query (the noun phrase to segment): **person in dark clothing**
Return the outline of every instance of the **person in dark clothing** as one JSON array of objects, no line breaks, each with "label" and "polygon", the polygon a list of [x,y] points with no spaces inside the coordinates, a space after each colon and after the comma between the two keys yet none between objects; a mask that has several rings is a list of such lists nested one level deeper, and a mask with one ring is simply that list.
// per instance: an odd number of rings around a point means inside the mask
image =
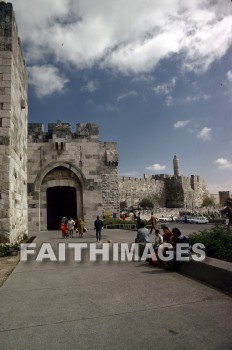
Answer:
[{"label": "person in dark clothing", "polygon": [[142,227],[141,224],[142,226],[142,221],[140,215],[140,211],[137,216],[137,220],[136,218],[137,222],[137,230],[141,228]]},{"label": "person in dark clothing", "polygon": [[173,236],[172,240],[174,248],[177,245],[175,244],[182,243],[189,243],[189,241],[187,237],[183,235],[182,235],[181,231],[177,228],[173,228],[172,230]]},{"label": "person in dark clothing", "polygon": [[[166,264],[166,268],[170,271],[174,271],[178,269],[178,265],[180,262],[179,260],[178,262],[178,257],[176,253],[177,249],[177,245],[181,243],[185,243],[189,244],[189,241],[187,237],[183,235],[182,235],[181,231],[177,228],[173,228],[172,231],[173,236],[172,238],[172,242],[174,253],[174,257],[172,261],[170,261]],[[190,248],[190,244],[189,247],[189,249],[184,252],[181,253],[181,256],[184,257],[189,257]]]},{"label": "person in dark clothing", "polygon": [[101,232],[103,225],[102,219],[101,221],[98,215],[97,218],[94,223],[94,228],[96,232],[96,238],[97,242],[100,242],[101,240]]}]

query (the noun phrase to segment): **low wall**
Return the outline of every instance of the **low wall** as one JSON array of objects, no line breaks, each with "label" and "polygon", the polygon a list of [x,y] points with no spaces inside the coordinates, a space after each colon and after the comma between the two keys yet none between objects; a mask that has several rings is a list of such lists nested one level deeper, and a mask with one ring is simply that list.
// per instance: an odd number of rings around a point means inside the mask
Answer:
[{"label": "low wall", "polygon": [[[193,260],[186,262],[179,263],[177,272],[188,276],[206,283],[212,286],[222,290],[225,292],[232,294],[232,263],[221,260],[216,259],[207,257],[203,262],[197,262]],[[146,244],[144,243],[139,243],[139,256],[142,257],[144,249]]]},{"label": "low wall", "polygon": [[178,271],[179,272],[204,282],[212,286],[220,289],[228,293],[232,293],[232,263],[220,260],[207,257],[204,262],[197,262],[192,260],[188,262],[180,264]]}]

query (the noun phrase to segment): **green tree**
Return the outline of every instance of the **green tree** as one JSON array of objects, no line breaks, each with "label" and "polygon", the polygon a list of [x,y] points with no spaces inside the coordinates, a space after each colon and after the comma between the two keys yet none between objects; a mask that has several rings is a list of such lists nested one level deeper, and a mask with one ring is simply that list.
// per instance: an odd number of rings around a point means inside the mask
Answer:
[{"label": "green tree", "polygon": [[127,202],[126,201],[122,201],[121,203],[120,201],[120,209],[121,211],[125,210],[126,207],[127,209]]},{"label": "green tree", "polygon": [[203,199],[202,206],[203,207],[207,207],[214,206],[215,204],[214,199],[211,197],[206,197]]},{"label": "green tree", "polygon": [[154,205],[150,199],[146,198],[145,198],[141,200],[139,204],[140,207],[144,209],[146,208],[153,209]]}]

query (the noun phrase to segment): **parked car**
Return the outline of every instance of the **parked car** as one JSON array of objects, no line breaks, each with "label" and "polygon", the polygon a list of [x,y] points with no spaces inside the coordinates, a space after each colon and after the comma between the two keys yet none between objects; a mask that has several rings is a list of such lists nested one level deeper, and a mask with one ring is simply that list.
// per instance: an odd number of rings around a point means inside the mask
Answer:
[{"label": "parked car", "polygon": [[192,223],[199,224],[208,224],[209,220],[205,217],[195,217],[194,219],[193,217]]},{"label": "parked car", "polygon": [[184,221],[184,217],[182,216],[178,217],[175,219],[176,224],[177,223],[183,223]]},{"label": "parked car", "polygon": [[160,217],[159,220],[159,222],[167,222],[171,221],[171,219],[167,217]]},{"label": "parked car", "polygon": [[179,216],[181,217],[177,217],[175,220],[176,223],[192,223],[192,221],[194,218],[195,217],[188,216],[184,217],[186,216]]},{"label": "parked car", "polygon": [[188,217],[187,219],[187,223],[193,223],[193,220],[196,218],[194,217]]}]

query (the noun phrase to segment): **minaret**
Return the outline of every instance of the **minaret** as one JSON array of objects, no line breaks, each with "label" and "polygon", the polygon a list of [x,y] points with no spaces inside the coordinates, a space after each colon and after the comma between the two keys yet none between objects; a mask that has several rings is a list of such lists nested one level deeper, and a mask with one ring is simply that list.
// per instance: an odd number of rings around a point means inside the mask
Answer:
[{"label": "minaret", "polygon": [[179,172],[179,160],[176,155],[174,155],[173,162],[173,164],[174,176],[178,176],[180,175]]}]

